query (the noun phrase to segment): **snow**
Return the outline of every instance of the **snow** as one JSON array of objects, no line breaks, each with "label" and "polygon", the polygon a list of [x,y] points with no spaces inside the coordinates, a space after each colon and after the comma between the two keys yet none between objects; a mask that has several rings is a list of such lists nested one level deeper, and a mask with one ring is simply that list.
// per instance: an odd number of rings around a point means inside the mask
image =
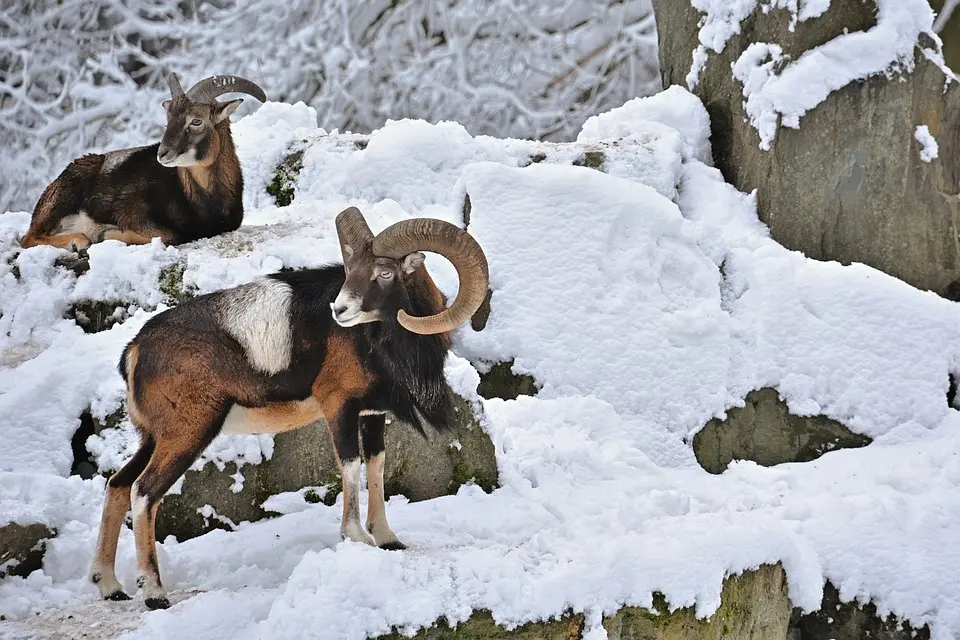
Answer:
[{"label": "snow", "polygon": [[[751,124],[759,133],[761,149],[769,150],[779,126],[799,128],[800,119],[834,92],[854,82],[880,74],[890,76],[897,70],[913,71],[914,52],[922,33],[937,41],[934,31],[934,13],[927,0],[877,0],[876,25],[865,31],[846,32],[820,45],[807,50],[794,60],[784,55],[778,43],[752,42],[733,64],[733,77],[742,83],[745,110]],[[755,0],[692,0],[693,7],[702,13],[698,38],[700,43],[692,55],[691,69],[685,80],[691,92],[697,85],[711,51],[721,54],[730,38],[740,33],[740,24],[758,9],[766,13],[774,9],[787,10],[790,17],[789,29],[793,31],[797,23],[821,16],[829,7],[829,0],[774,0],[765,4]],[[928,52],[932,57],[942,66],[942,57],[936,52]]]},{"label": "snow", "polygon": [[155,308],[168,300],[159,287],[161,271],[175,262],[180,254],[175,247],[165,247],[159,238],[154,238],[146,250],[139,250],[115,240],[109,240],[92,245],[88,250],[91,269],[79,278],[71,296],[71,302],[90,300],[102,300],[132,302],[144,308]]},{"label": "snow", "polygon": [[586,143],[592,141],[606,139],[629,139],[656,131],[657,137],[667,137],[671,134],[678,134],[686,159],[693,158],[707,164],[713,164],[709,139],[710,130],[709,115],[703,105],[694,95],[678,86],[674,85],[650,97],[632,99],[622,106],[588,118],[577,138],[578,142]]},{"label": "snow", "polygon": [[938,144],[926,125],[920,125],[915,128],[914,137],[920,145],[920,159],[927,164],[938,157]]},{"label": "snow", "polygon": [[[52,609],[118,617],[113,633],[129,638],[362,638],[396,629],[412,632],[444,616],[454,624],[485,608],[505,627],[557,616],[570,609],[587,614],[589,638],[606,637],[599,620],[625,604],[651,607],[653,590],[663,592],[672,607],[693,606],[700,617],[716,611],[723,579],[768,563],[784,563],[791,602],[806,611],[818,609],[825,580],[837,585],[843,599],[867,601],[916,625],[930,623],[934,640],[960,635],[960,589],[952,570],[960,564],[960,414],[946,402],[950,373],[960,373],[960,312],[957,305],[865,266],[813,261],[776,243],[756,217],[756,195],[737,192],[709,163],[708,117],[695,97],[679,86],[592,118],[575,144],[555,145],[473,136],[455,122],[392,121],[357,146],[358,136],[311,129],[313,114],[303,105],[270,105],[236,124],[249,216],[235,233],[174,248],[104,244],[91,251],[91,271],[78,278],[55,264],[59,251],[37,247],[17,255],[18,280],[9,261],[29,217],[19,212],[0,216],[2,359],[0,363],[0,520],[44,523],[57,529],[40,572],[0,582],[0,610],[11,632],[28,636]],[[148,318],[169,304],[156,289],[162,267],[182,264],[184,282],[202,294],[283,267],[312,266],[339,258],[333,216],[349,204],[361,207],[374,231],[409,216],[434,216],[460,224],[465,196],[471,199],[470,231],[485,249],[491,270],[491,313],[484,331],[459,328],[446,369],[452,388],[472,402],[494,446],[501,486],[490,495],[469,483],[452,495],[413,504],[400,495],[387,503],[391,525],[411,548],[394,553],[339,540],[340,495],[333,506],[308,503],[305,490],[272,496],[262,506],[279,517],[256,523],[235,523],[180,544],[171,537],[158,545],[159,565],[175,606],[131,620],[127,608],[94,608],[96,591],[84,578],[97,535],[104,482],[70,477],[70,441],[83,409],[103,418],[122,407],[123,383],[115,369],[121,349]],[[697,431],[762,387],[774,387],[796,415],[824,414],[875,440],[869,447],[829,452],[817,461],[770,467],[740,461],[718,476],[701,470],[688,443]],[[510,358],[542,388],[536,397],[485,400],[476,395],[481,369]],[[107,331],[88,335],[64,317],[79,288],[88,299],[121,298],[134,312]],[[198,462],[255,464],[273,455],[270,436],[220,436]],[[290,146],[307,145],[293,203],[280,208],[261,193]],[[131,454],[137,438],[128,421],[87,442],[103,469],[117,468]],[[134,584],[134,540],[126,527],[119,538],[118,577],[128,588]],[[456,274],[445,260],[431,254],[426,264],[448,296],[456,293]],[[588,150],[604,153],[604,173],[571,164]],[[208,519],[222,518],[209,504],[200,511]]]}]

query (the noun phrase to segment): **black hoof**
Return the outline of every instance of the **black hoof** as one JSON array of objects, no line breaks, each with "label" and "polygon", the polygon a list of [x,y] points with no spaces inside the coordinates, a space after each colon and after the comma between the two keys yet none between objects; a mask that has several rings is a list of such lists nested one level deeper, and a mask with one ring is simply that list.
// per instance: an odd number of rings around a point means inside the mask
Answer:
[{"label": "black hoof", "polygon": [[145,598],[145,603],[148,609],[154,610],[161,609],[166,609],[170,607],[170,601],[165,597],[161,597],[157,598]]},{"label": "black hoof", "polygon": [[104,597],[104,600],[115,601],[126,601],[131,600],[131,597],[121,590],[118,590],[111,593]]},{"label": "black hoof", "polygon": [[392,542],[387,542],[380,545],[379,544],[379,548],[392,551],[397,551],[407,549],[406,545],[399,541],[394,541]]}]

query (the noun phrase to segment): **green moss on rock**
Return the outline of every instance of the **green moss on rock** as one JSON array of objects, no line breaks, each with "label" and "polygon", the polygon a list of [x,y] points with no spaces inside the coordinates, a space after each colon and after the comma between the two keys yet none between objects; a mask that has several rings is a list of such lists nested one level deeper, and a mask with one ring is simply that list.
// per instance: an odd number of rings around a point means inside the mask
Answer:
[{"label": "green moss on rock", "polygon": [[324,494],[319,501],[328,506],[333,506],[336,502],[337,498],[342,491],[342,476],[335,468],[329,470],[323,483],[326,490]]},{"label": "green moss on rock", "polygon": [[586,151],[582,156],[572,163],[576,166],[582,166],[598,170],[602,170],[605,159],[605,155],[603,151]]},{"label": "green moss on rock", "polygon": [[277,206],[281,207],[291,205],[295,195],[295,183],[303,166],[303,156],[305,152],[305,148],[290,152],[275,169],[272,180],[267,186],[266,192],[275,198]]},{"label": "green moss on rock", "polygon": [[720,608],[706,620],[696,618],[694,606],[670,611],[670,606],[661,592],[653,593],[653,610],[636,607],[624,607],[614,615],[604,618],[603,625],[610,640],[782,640],[786,637],[791,613],[785,574],[781,565],[763,565],[756,570],[726,578],[722,592]]},{"label": "green moss on rock", "polygon": [[515,360],[495,364],[490,370],[480,376],[481,380],[477,390],[478,394],[485,398],[515,399],[521,395],[535,396],[539,390],[535,380],[532,376],[525,374],[515,374],[512,369]]},{"label": "green moss on rock", "polygon": [[423,438],[408,424],[393,419],[386,431],[385,495],[403,495],[412,501],[428,499],[454,493],[465,483],[472,481],[486,491],[493,491],[499,480],[494,448],[489,436],[481,428],[473,405],[465,399],[457,397],[455,406],[456,410],[454,432],[446,434],[429,433],[428,438]]},{"label": "green moss on rock", "polygon": [[162,269],[159,278],[159,288],[166,295],[168,304],[175,305],[180,304],[196,296],[196,287],[185,287],[183,283],[183,277],[186,267],[186,261],[177,261]]},{"label": "green moss on rock", "polygon": [[[313,504],[317,504],[322,502],[323,498],[315,489],[308,489],[303,495],[304,500],[308,503]],[[323,496],[330,492],[326,491]]]},{"label": "green moss on rock", "polygon": [[[781,565],[766,565],[738,576],[730,576],[725,580],[719,610],[707,620],[697,619],[693,606],[670,612],[666,598],[659,592],[653,593],[653,608],[624,607],[614,615],[604,617],[602,623],[610,640],[782,640],[786,637],[791,612],[784,572]],[[453,626],[442,616],[432,627],[419,630],[412,638],[420,640],[578,640],[583,637],[585,622],[583,615],[569,611],[557,619],[527,623],[511,630],[497,625],[489,611],[481,610],[475,612],[465,621]],[[376,640],[399,640],[406,637],[395,631],[390,634],[379,636]]]},{"label": "green moss on rock", "polygon": [[[582,614],[566,614],[558,620],[527,623],[509,631],[495,623],[492,615],[489,611],[482,610],[473,613],[467,621],[451,627],[446,618],[440,618],[435,626],[420,631],[413,637],[417,640],[495,640],[506,638],[513,640],[575,640],[581,638],[584,626],[584,618]],[[407,640],[408,637],[396,632],[379,636],[375,640]]]},{"label": "green moss on rock", "polygon": [[498,486],[498,480],[495,473],[491,474],[489,465],[476,465],[471,463],[471,459],[464,455],[462,448],[451,446],[447,449],[452,462],[452,472],[448,490],[450,494],[456,494],[460,487],[472,482],[481,488],[485,493],[490,493]]},{"label": "green moss on rock", "polygon": [[813,460],[832,450],[867,446],[871,438],[854,433],[838,422],[824,416],[798,416],[791,414],[775,389],[765,388],[748,393],[744,407],[731,409],[725,420],[712,420],[692,438],[694,453],[703,468],[712,473],[722,473],[732,460],[750,460],[766,467],[786,462],[804,462]]}]

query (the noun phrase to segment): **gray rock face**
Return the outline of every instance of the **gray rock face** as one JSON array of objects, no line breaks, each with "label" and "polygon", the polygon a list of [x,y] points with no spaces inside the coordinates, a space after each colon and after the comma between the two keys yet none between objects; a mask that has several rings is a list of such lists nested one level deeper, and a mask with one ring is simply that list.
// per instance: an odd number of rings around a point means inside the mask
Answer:
[{"label": "gray rock face", "polygon": [[[654,594],[655,611],[636,607],[624,607],[613,615],[604,617],[602,624],[610,640],[719,640],[727,638],[741,640],[782,640],[786,637],[790,615],[790,606],[783,568],[779,565],[762,565],[758,570],[727,578],[724,584],[719,609],[707,620],[696,619],[693,606],[669,612],[669,606],[660,594]],[[556,620],[524,624],[509,631],[497,625],[488,611],[477,611],[466,621],[452,629],[443,619],[433,627],[421,630],[413,637],[418,640],[483,640],[504,639],[529,640],[577,640],[583,637],[585,622],[583,614],[567,614]],[[381,637],[377,640],[398,640],[405,636],[396,633]]]},{"label": "gray rock face", "polygon": [[892,616],[882,620],[877,614],[876,606],[872,603],[859,607],[852,603],[841,603],[838,590],[828,581],[825,586],[821,610],[805,616],[795,613],[791,625],[797,640],[818,640],[828,638],[835,640],[860,640],[866,638],[873,640],[930,640],[930,630],[928,626],[914,628],[908,623],[903,623]]},{"label": "gray rock face", "polygon": [[[260,506],[268,497],[282,492],[298,490],[307,486],[330,485],[338,478],[332,472],[336,467],[330,451],[325,425],[320,423],[275,436],[273,456],[261,464],[245,464],[240,470],[243,477],[242,489],[236,493],[232,491],[237,466],[230,462],[222,472],[214,463],[209,463],[200,471],[188,471],[185,475],[180,494],[169,494],[165,496],[158,511],[156,526],[158,541],[171,534],[181,541],[198,536],[214,528],[229,529],[243,521],[258,521],[270,515]],[[208,505],[214,509],[216,516],[207,518],[197,510]]]},{"label": "gray rock face", "polygon": [[[170,534],[181,540],[198,536],[214,528],[227,528],[244,521],[257,521],[272,515],[260,506],[270,495],[324,485],[328,490],[318,499],[332,505],[341,491],[341,481],[325,423],[317,423],[275,436],[273,457],[260,464],[247,464],[242,467],[243,485],[239,492],[232,491],[236,466],[231,463],[222,471],[210,462],[200,471],[187,471],[180,494],[168,494],[161,504],[157,518],[157,536],[160,541]],[[386,428],[384,484],[386,496],[401,494],[414,502],[454,493],[464,484],[472,481],[488,492],[497,486],[498,476],[494,449],[489,437],[481,428],[469,402],[460,399],[457,406],[457,424],[454,433],[443,436],[435,433],[427,441],[408,424],[395,420]],[[197,510],[209,505],[217,516],[206,516]]]},{"label": "gray rock face", "polygon": [[713,474],[722,473],[732,460],[751,460],[765,467],[787,462],[804,462],[813,460],[832,450],[865,446],[871,442],[870,438],[854,433],[838,422],[823,416],[798,416],[791,414],[775,389],[765,388],[747,394],[745,407],[728,410],[726,420],[712,420],[694,436],[693,445],[695,456],[704,469]]},{"label": "gray rock face", "polygon": [[[945,294],[949,285],[960,277],[960,197],[960,87],[956,81],[946,85],[945,73],[916,49],[916,69],[907,76],[878,76],[843,87],[801,118],[799,129],[779,128],[769,151],[760,150],[758,132],[746,121],[741,84],[731,74],[731,65],[751,43],[778,43],[792,59],[844,32],[867,29],[876,24],[874,2],[858,0],[834,0],[822,16],[797,23],[794,31],[789,30],[790,16],[786,10],[757,11],[741,23],[741,32],[729,40],[721,54],[711,52],[694,93],[702,99],[711,117],[713,158],[727,180],[743,191],[757,189],[759,214],[779,243],[815,259],[865,263],[918,287]],[[664,86],[684,85],[698,39],[699,14],[688,1],[653,0],[660,42],[659,55]],[[919,160],[919,145],[913,137],[917,125],[926,125],[939,144],[939,157],[928,164]],[[921,36],[921,47],[934,47],[932,39]]]},{"label": "gray rock face", "polygon": [[41,568],[46,540],[55,536],[56,532],[51,530],[45,525],[37,523],[26,525],[11,523],[0,526],[0,579],[8,575],[24,577],[36,570]]}]

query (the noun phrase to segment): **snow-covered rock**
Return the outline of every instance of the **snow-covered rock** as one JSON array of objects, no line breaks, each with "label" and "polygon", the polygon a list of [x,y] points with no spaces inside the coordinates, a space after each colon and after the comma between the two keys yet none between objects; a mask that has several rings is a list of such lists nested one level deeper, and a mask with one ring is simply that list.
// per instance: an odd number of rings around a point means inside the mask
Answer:
[{"label": "snow-covered rock", "polygon": [[[490,494],[469,483],[452,495],[425,501],[390,500],[390,523],[412,548],[396,554],[339,541],[339,509],[286,494],[270,502],[283,516],[157,547],[165,583],[171,590],[200,589],[167,611],[145,616],[131,636],[360,638],[430,626],[442,615],[453,625],[484,609],[504,628],[571,613],[583,614],[588,637],[604,638],[602,620],[626,606],[651,607],[654,591],[702,619],[719,611],[724,578],[765,565],[783,565],[790,602],[804,613],[818,609],[828,579],[846,602],[861,598],[945,640],[960,632],[960,588],[952,569],[960,564],[960,414],[946,403],[950,374],[960,372],[960,308],[866,266],[818,262],[776,244],[756,215],[756,195],[738,192],[702,159],[707,111],[683,90],[674,91],[597,118],[576,143],[551,145],[470,135],[455,122],[392,121],[360,144],[347,134],[296,131],[296,106],[266,106],[234,126],[245,177],[246,223],[235,233],[175,248],[104,245],[81,276],[53,267],[60,252],[41,247],[13,255],[28,218],[18,213],[0,215],[0,484],[2,513],[34,512],[60,533],[48,546],[42,573],[0,584],[0,614],[20,619],[41,608],[80,606],[96,597],[84,576],[97,531],[104,481],[69,479],[69,438],[83,409],[100,418],[121,407],[124,387],[114,367],[122,346],[164,302],[152,297],[154,263],[181,262],[183,285],[198,294],[238,284],[275,269],[313,266],[340,259],[332,218],[346,206],[358,205],[375,231],[409,216],[438,217],[467,227],[485,249],[491,268],[490,312],[481,330],[466,324],[455,333],[450,375],[454,390],[475,397],[481,373],[500,362],[535,380],[536,396],[478,399],[496,458],[500,486]],[[823,415],[874,441],[866,447],[829,452],[812,462],[764,467],[741,460],[717,476],[700,469],[689,442],[697,432],[760,388],[775,389],[793,415]],[[100,333],[86,333],[64,316],[76,288],[89,276],[88,296],[114,290],[135,298],[129,316]],[[218,437],[199,462],[258,462],[269,439]],[[265,192],[281,159],[307,138],[290,203],[281,207]],[[448,297],[457,293],[456,272],[444,259],[430,254],[427,265]],[[101,463],[130,455],[131,434],[122,427],[99,450]],[[118,579],[133,584],[133,536],[121,534]],[[128,259],[144,275],[110,274]]]},{"label": "snow-covered rock", "polygon": [[659,55],[665,84],[688,88],[710,106],[714,158],[723,175],[742,192],[757,192],[758,213],[779,243],[819,260],[867,264],[917,287],[956,299],[960,291],[960,245],[956,241],[956,198],[960,169],[960,142],[953,133],[960,128],[960,84],[943,59],[940,40],[934,31],[934,13],[928,0],[682,0],[653,0],[661,44]]}]

